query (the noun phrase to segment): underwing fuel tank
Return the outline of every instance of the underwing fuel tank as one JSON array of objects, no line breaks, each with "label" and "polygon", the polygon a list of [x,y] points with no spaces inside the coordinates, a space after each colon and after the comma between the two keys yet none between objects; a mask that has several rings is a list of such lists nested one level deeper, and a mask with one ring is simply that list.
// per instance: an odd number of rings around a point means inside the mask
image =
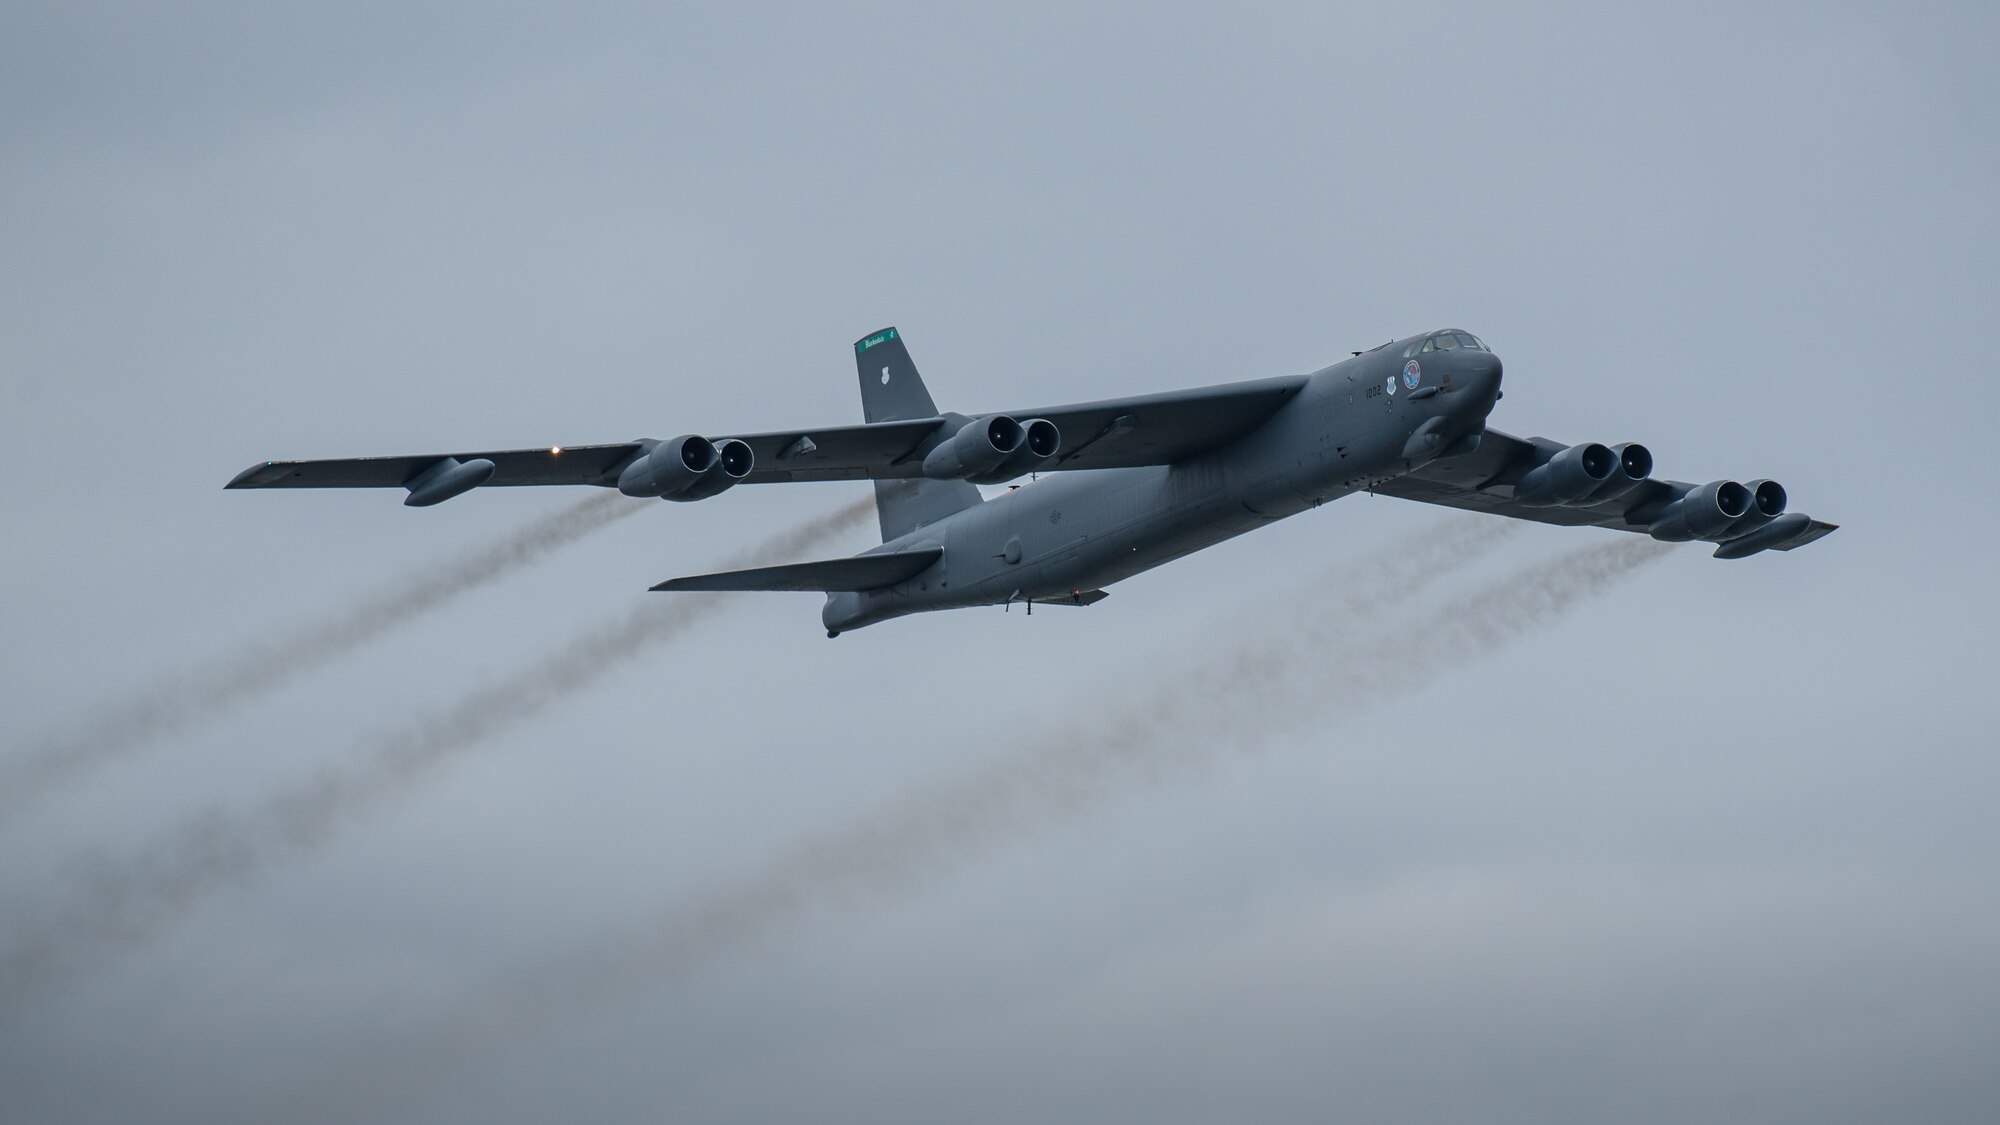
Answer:
[{"label": "underwing fuel tank", "polygon": [[484,483],[494,475],[495,462],[482,458],[464,462],[446,456],[406,483],[409,493],[404,502],[405,506],[419,507],[434,505],[462,494]]},{"label": "underwing fuel tank", "polygon": [[1780,547],[1803,535],[1813,527],[1811,518],[1801,513],[1791,513],[1778,516],[1757,530],[1719,545],[1712,556],[1719,559],[1735,559],[1747,557],[1762,551]]}]

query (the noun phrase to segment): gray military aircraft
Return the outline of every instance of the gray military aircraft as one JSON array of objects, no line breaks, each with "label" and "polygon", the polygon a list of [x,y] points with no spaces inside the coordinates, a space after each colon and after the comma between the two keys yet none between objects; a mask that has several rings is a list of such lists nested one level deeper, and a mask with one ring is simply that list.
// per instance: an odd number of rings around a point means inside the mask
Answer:
[{"label": "gray military aircraft", "polygon": [[[1322,503],[1361,491],[1559,525],[1594,525],[1670,541],[1712,541],[1718,559],[1805,546],[1837,528],[1787,510],[1787,491],[1775,481],[1688,483],[1655,479],[1645,446],[1524,440],[1487,427],[1487,416],[1501,396],[1502,361],[1479,337],[1455,328],[1397,340],[1307,374],[1080,404],[969,416],[938,411],[895,327],[867,335],[854,344],[866,423],[709,438],[695,435],[602,445],[374,458],[260,462],[238,475],[227,488],[393,487],[407,489],[406,505],[432,505],[482,485],[595,485],[628,495],[692,502],[741,484],[872,479],[884,543],[858,556],[672,579],[654,591],[823,591],[826,635],[929,610],[1014,603],[1083,606],[1102,600],[1110,584]],[[1036,481],[986,500],[976,487],[1032,475]]]}]

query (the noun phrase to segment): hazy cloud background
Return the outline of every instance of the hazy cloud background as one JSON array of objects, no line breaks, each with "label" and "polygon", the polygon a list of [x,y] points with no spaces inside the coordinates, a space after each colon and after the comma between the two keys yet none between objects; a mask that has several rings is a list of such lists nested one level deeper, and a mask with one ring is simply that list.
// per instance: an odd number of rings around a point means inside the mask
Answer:
[{"label": "hazy cloud background", "polygon": [[[391,1092],[356,1059],[487,989],[717,886],[895,799],[1161,690],[1154,658],[1236,638],[1325,568],[1438,518],[1416,506],[1358,496],[1132,581],[1086,612],[935,614],[824,641],[812,596],[746,596],[682,642],[643,654],[574,704],[510,730],[325,851],[241,885],[83,983],[0,1010],[0,1116],[25,1121],[199,1120],[273,1114],[438,1119],[1193,1120],[1992,1120],[2000,996],[1991,527],[1982,500],[1998,392],[1988,373],[2000,258],[1990,6],[1175,8],[1154,5],[580,10],[510,5],[23,5],[0,13],[0,429],[13,479],[0,498],[0,748],[12,759],[128,693],[557,510],[575,495],[496,489],[416,512],[384,493],[227,494],[220,486],[253,459],[583,442],[857,419],[849,341],[894,322],[943,405],[971,412],[1306,370],[1397,335],[1459,323],[1491,339],[1509,369],[1495,424],[1517,433],[1650,444],[1668,476],[1777,476],[1801,508],[1846,527],[1811,550],[1726,565],[1689,546],[1556,627],[1357,714],[1322,708],[1206,772],[1160,778],[923,881],[826,906],[686,976],[507,1032]],[[753,540],[866,493],[819,484],[654,506],[246,710],[50,796],[0,831],[0,940],[53,909],[93,857],[120,857],[201,808],[240,809],[350,755],[356,738],[450,703]],[[1598,535],[1530,527],[1479,571],[1493,575]]]}]

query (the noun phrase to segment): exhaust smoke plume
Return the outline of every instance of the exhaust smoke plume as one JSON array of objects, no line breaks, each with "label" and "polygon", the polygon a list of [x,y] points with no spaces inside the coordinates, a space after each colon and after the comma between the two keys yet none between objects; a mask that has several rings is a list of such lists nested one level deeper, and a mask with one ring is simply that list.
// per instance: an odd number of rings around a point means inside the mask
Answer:
[{"label": "exhaust smoke plume", "polygon": [[[142,941],[179,918],[203,897],[283,861],[305,856],[482,740],[529,719],[575,694],[652,646],[672,640],[720,610],[725,595],[647,595],[632,613],[581,631],[552,654],[471,692],[439,711],[364,742],[365,752],[350,762],[328,767],[240,813],[212,809],[191,818],[127,861],[88,860],[66,907],[34,925],[15,918],[7,948],[0,952],[0,1012],[12,1007],[30,987],[47,987],[109,953]],[[873,515],[874,499],[866,498],[781,532],[726,561],[726,570],[781,562]]]},{"label": "exhaust smoke plume", "polygon": [[747,874],[495,988],[482,990],[414,1029],[406,1022],[329,1060],[349,1096],[356,1073],[367,1073],[370,1097],[405,1108],[438,1097],[442,1080],[550,1025],[666,980],[681,979],[710,958],[744,950],[815,908],[899,891],[976,851],[1024,835],[1153,781],[1248,750],[1283,727],[1389,700],[1426,685],[1411,669],[1437,673],[1481,659],[1560,619],[1672,549],[1653,540],[1620,538],[1527,566],[1428,609],[1404,604],[1510,532],[1509,523],[1460,518],[1331,571],[1288,598],[1260,624],[1245,624],[1235,644],[1209,645],[1197,659],[1155,669],[1149,687],[1119,704],[1094,695],[1076,707],[1069,728],[965,775],[912,789],[843,827],[806,837]]},{"label": "exhaust smoke plume", "polygon": [[[1383,674],[1369,669],[1384,654],[1368,637],[1395,637],[1453,613],[1394,612],[1518,531],[1510,521],[1457,516],[1326,571],[1254,620],[1236,625],[1240,637],[1175,666],[1156,668],[1147,688],[1121,704],[1096,693],[1073,711],[1078,717],[1032,751],[1001,758],[970,774],[910,792],[846,827],[802,840],[753,873],[619,935],[478,995],[425,1023],[419,1033],[404,1025],[384,1034],[398,1049],[385,1056],[377,1043],[356,1043],[340,1074],[368,1073],[371,1091],[389,1104],[424,1098],[450,1068],[501,1051],[532,1029],[696,967],[704,958],[748,946],[811,905],[899,888],[958,855],[1018,834],[1027,821],[1057,819],[1171,770],[1215,759],[1231,745],[1214,737],[1253,707],[1296,706],[1307,690],[1338,706],[1365,689],[1326,683],[1350,672],[1372,686]],[[1604,584],[1630,564],[1617,554],[1608,567],[1582,552],[1573,560],[1513,576],[1514,597],[1482,605],[1447,634],[1428,633],[1429,643],[1498,644],[1529,627],[1518,615],[1552,599],[1558,610]],[[1590,582],[1564,595],[1543,595],[1577,576]],[[1372,625],[1378,628],[1358,642],[1345,634]]]},{"label": "exhaust smoke plume", "polygon": [[1121,702],[1092,697],[1071,709],[1078,717],[1059,737],[952,779],[918,787],[837,829],[805,837],[750,872],[506,982],[467,994],[461,1002],[429,1017],[408,1018],[328,1053],[325,1073],[340,1086],[344,1116],[352,1117],[357,1075],[365,1075],[365,1097],[388,1113],[441,1099],[452,1081],[541,1030],[665,980],[680,979],[710,958],[743,951],[814,908],[900,891],[957,860],[1172,773],[1255,748],[1251,740],[1333,710],[1357,710],[1421,687],[1412,666],[1436,673],[1482,658],[1561,618],[1671,549],[1646,538],[1597,544],[1520,570],[1439,605],[1392,610],[1489,547],[1512,527],[1499,521],[1458,519],[1326,575],[1291,596],[1264,627],[1241,626],[1241,637],[1153,676],[1148,688]]},{"label": "exhaust smoke plume", "polygon": [[187,669],[166,674],[128,698],[103,705],[98,714],[66,735],[49,739],[14,760],[0,764],[0,825],[55,787],[151,743],[220,716],[233,708],[268,694],[473,589],[495,581],[534,562],[551,551],[643,508],[612,492],[592,497],[531,521],[495,542],[404,576],[322,618]]},{"label": "exhaust smoke plume", "polygon": [[[1671,550],[1644,537],[1593,545],[1517,571],[1429,610],[1385,615],[1378,599],[1408,600],[1407,586],[1422,584],[1477,554],[1484,544],[1456,536],[1449,526],[1397,560],[1376,559],[1287,601],[1288,630],[1247,635],[1239,644],[1155,678],[1155,688],[1106,711],[1084,709],[1070,728],[1029,752],[1002,758],[968,775],[912,791],[841,829],[803,839],[750,876],[679,906],[581,956],[568,958],[519,983],[491,1026],[522,1026],[565,1006],[573,1009],[625,993],[643,982],[681,975],[707,957],[753,943],[796,914],[818,904],[898,888],[977,848],[1025,834],[1166,774],[1251,749],[1280,729],[1385,702],[1435,681],[1422,677],[1479,660],[1548,625]],[[1370,626],[1360,637],[1347,635],[1356,624]]]}]

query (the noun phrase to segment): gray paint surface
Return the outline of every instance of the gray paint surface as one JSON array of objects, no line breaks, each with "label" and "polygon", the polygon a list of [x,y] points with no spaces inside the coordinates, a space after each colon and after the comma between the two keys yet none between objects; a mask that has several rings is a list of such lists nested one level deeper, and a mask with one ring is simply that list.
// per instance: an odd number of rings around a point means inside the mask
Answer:
[{"label": "gray paint surface", "polygon": [[[405,505],[424,506],[464,493],[494,476],[496,463],[516,466],[508,483],[612,486],[630,497],[700,502],[742,483],[872,478],[883,544],[861,556],[672,579],[651,587],[657,591],[827,591],[822,617],[828,636],[908,614],[974,606],[1101,601],[1107,586],[1293,514],[1363,490],[1514,518],[1642,532],[1664,542],[1707,541],[1723,559],[1794,550],[1838,529],[1791,510],[1781,483],[1719,479],[1703,486],[1657,478],[1644,445],[1525,441],[1486,427],[1501,394],[1503,364],[1487,345],[1463,330],[1439,330],[1390,342],[1310,374],[978,417],[939,411],[896,328],[890,326],[854,343],[865,423],[739,437],[648,439],[579,458],[563,447],[470,454],[262,462],[236,475],[228,488],[406,487]],[[987,504],[968,482],[1003,483],[1039,473],[1055,474],[1047,485],[1024,491],[1016,484]],[[746,459],[727,474],[717,450],[733,445]]]},{"label": "gray paint surface", "polygon": [[[383,1031],[407,1025],[484,1043],[457,1004],[870,817],[896,794],[1080,737],[1090,717],[1200,688],[1199,657],[1285,632],[1291,613],[1411,582],[1394,566],[1324,585],[1316,577],[1440,518],[1432,507],[1357,495],[1132,579],[1091,609],[929,614],[826,642],[800,629],[817,595],[742,596],[685,641],[635,656],[568,705],[505,730],[319,851],[211,898],[152,942],[0,1021],[0,1117],[28,1121],[766,1119],[1991,1120],[1997,980],[1993,530],[1979,503],[1999,390],[1983,370],[1999,253],[1991,5],[1335,10],[800,8],[717,13],[357,4],[326,8],[11,5],[0,27],[0,424],[14,477],[0,501],[0,752],[14,756],[174,668],[300,623],[574,501],[573,492],[483,489],[419,513],[378,492],[242,495],[217,488],[251,456],[502,447],[854,419],[854,333],[899,324],[946,408],[1073,402],[1300,371],[1426,325],[1465,324],[1507,360],[1495,425],[1518,434],[1647,443],[1668,475],[1769,474],[1845,529],[1809,550],[1721,565],[1689,545],[1557,624],[1445,671],[1330,638],[1286,651],[1306,683],[1187,771],[1128,770],[998,838],[944,855],[925,882],[857,887],[683,974],[625,981],[613,1002],[516,1018],[496,1044],[442,1061]],[[66,900],[93,853],[119,864],[203,808],[250,809],[386,731],[465,697],[773,530],[867,496],[867,485],[832,481],[653,506],[270,697],[24,809],[0,835],[0,931]],[[1415,604],[1435,612],[1459,594],[1610,531],[1529,526]],[[403,1048],[435,1083],[387,1097],[374,1041]],[[873,546],[865,526],[825,554]]]}]

